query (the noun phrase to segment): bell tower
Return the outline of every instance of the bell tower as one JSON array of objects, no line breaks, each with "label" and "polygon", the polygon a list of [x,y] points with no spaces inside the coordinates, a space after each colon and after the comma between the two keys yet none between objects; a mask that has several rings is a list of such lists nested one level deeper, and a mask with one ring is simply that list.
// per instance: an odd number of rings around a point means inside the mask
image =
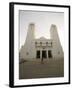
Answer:
[{"label": "bell tower", "polygon": [[63,51],[60,41],[57,28],[56,25],[52,24],[50,29],[50,33],[52,41],[53,47],[52,46],[53,50],[53,55],[56,57],[63,57],[64,53],[63,55]]},{"label": "bell tower", "polygon": [[35,36],[34,36],[35,24],[34,23],[30,23],[28,27],[28,30],[25,43],[28,44],[29,42],[29,44],[34,40]]},{"label": "bell tower", "polygon": [[22,58],[26,59],[24,58],[29,59],[33,57],[34,56],[32,56],[34,52],[34,48],[33,45],[34,47],[33,42],[35,38],[34,35],[35,28],[35,24],[34,23],[30,23],[28,27],[28,30],[25,42],[24,46],[21,48],[21,53],[20,54],[21,58]]},{"label": "bell tower", "polygon": [[56,40],[56,43],[60,44],[60,42],[58,34],[56,25],[52,24],[50,30],[51,40],[52,38],[55,42]]}]

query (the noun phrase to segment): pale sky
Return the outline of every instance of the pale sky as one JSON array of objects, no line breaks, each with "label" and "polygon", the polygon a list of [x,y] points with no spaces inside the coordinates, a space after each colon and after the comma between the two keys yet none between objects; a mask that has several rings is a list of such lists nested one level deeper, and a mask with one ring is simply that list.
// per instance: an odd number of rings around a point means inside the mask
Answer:
[{"label": "pale sky", "polygon": [[31,23],[35,23],[35,38],[37,38],[42,37],[42,36],[46,38],[50,38],[50,28],[51,24],[55,24],[57,27],[60,40],[63,50],[64,48],[64,13],[58,12],[50,12],[46,11],[48,12],[44,11],[27,11],[23,10],[22,12],[20,9],[19,14],[19,30],[20,28],[19,32],[20,36],[19,34],[20,38],[19,36],[20,40],[20,46],[19,44],[20,48],[19,46],[20,49],[22,45],[24,45],[27,33],[29,23],[30,24]]}]

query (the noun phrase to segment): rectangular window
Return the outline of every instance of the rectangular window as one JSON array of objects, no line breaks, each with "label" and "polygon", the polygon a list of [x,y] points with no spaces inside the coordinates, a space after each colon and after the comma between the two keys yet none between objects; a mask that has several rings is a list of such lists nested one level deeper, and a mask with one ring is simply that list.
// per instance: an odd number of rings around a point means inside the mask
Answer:
[{"label": "rectangular window", "polygon": [[42,53],[42,58],[47,58],[47,55],[45,50],[43,50]]},{"label": "rectangular window", "polygon": [[48,57],[51,58],[52,58],[52,51],[50,50],[48,50]]},{"label": "rectangular window", "polygon": [[39,50],[37,51],[36,52],[36,58],[40,58],[40,50]]}]

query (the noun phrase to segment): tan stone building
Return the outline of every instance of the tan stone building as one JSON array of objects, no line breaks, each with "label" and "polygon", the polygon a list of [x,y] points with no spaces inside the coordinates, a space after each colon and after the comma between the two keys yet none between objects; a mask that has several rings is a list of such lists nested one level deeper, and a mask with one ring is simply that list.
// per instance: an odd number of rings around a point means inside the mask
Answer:
[{"label": "tan stone building", "polygon": [[51,38],[49,39],[43,38],[45,37],[40,37],[39,39],[35,39],[35,34],[34,36],[35,32],[35,25],[36,24],[32,23],[30,25],[29,23],[28,30],[26,40],[25,39],[25,44],[21,47],[20,52],[20,60],[24,60],[22,59],[27,60],[35,60],[45,58],[43,59],[48,59],[48,60],[52,58],[63,58],[64,56],[64,55],[61,44],[59,38],[56,25],[52,24],[50,30],[50,34]]}]

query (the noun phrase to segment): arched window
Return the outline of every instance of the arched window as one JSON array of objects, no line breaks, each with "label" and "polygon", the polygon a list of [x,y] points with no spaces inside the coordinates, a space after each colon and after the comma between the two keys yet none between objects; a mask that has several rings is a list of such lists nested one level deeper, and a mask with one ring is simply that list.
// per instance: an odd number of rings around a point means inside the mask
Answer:
[{"label": "arched window", "polygon": [[39,43],[42,44],[42,42]]},{"label": "arched window", "polygon": [[34,43],[37,44],[37,42]]},{"label": "arched window", "polygon": [[52,43],[51,41],[51,45],[52,47]]},{"label": "arched window", "polygon": [[26,55],[29,55],[29,52],[27,52]]},{"label": "arched window", "polygon": [[48,44],[48,42],[45,43]]}]

